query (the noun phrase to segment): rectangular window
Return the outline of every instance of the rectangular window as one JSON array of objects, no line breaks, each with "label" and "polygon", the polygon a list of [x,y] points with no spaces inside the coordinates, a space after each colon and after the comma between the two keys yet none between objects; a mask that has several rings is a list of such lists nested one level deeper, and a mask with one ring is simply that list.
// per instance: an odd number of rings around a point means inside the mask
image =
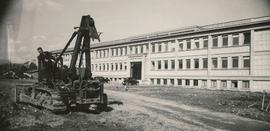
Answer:
[{"label": "rectangular window", "polygon": [[232,80],[231,83],[231,87],[234,88],[238,88],[238,81],[236,80]]},{"label": "rectangular window", "polygon": [[217,63],[218,65],[217,61],[218,63],[217,58],[212,58],[212,68],[216,69],[217,67]]},{"label": "rectangular window", "polygon": [[157,84],[160,85],[160,79],[157,79]]},{"label": "rectangular window", "polygon": [[232,57],[232,67],[234,68],[238,68],[239,63],[238,62],[239,58],[237,57]]},{"label": "rectangular window", "polygon": [[190,50],[191,48],[191,41],[189,40],[187,40],[187,50]]},{"label": "rectangular window", "polygon": [[244,45],[249,45],[251,42],[251,33],[249,32],[245,32],[244,35]]},{"label": "rectangular window", "polygon": [[221,80],[221,88],[227,88],[227,81],[225,80]]},{"label": "rectangular window", "polygon": [[195,39],[194,44],[194,48],[197,49],[199,48],[199,40],[197,39]]},{"label": "rectangular window", "polygon": [[186,59],[186,68],[189,69],[190,69],[190,59]]},{"label": "rectangular window", "polygon": [[152,66],[151,69],[154,70],[155,70],[155,61],[151,61]]},{"label": "rectangular window", "polygon": [[225,57],[220,58],[222,59],[222,68],[226,69],[227,67],[228,69],[228,59],[229,58]]},{"label": "rectangular window", "polygon": [[207,80],[202,80],[202,87],[207,87]]},{"label": "rectangular window", "polygon": [[165,60],[164,63],[164,69],[168,69],[168,60]]},{"label": "rectangular window", "polygon": [[167,79],[163,79],[163,84],[166,85],[167,85]]},{"label": "rectangular window", "polygon": [[239,45],[239,35],[238,34],[234,34],[233,37],[233,46],[235,46]]},{"label": "rectangular window", "polygon": [[207,38],[203,38],[203,48],[208,48],[208,38],[206,37]]},{"label": "rectangular window", "polygon": [[155,50],[155,44],[153,42],[152,47],[152,51],[154,54]]},{"label": "rectangular window", "polygon": [[140,49],[137,49],[141,47],[139,46],[135,46],[135,54],[138,54],[138,50]]},{"label": "rectangular window", "polygon": [[161,69],[161,61],[158,61],[158,69]]},{"label": "rectangular window", "polygon": [[152,85],[154,85],[154,79],[150,79]]},{"label": "rectangular window", "polygon": [[228,36],[227,35],[223,35],[222,38],[222,42],[224,47],[228,46]]},{"label": "rectangular window", "polygon": [[120,56],[124,55],[123,54],[123,48],[120,48]]},{"label": "rectangular window", "polygon": [[116,56],[118,56],[118,48],[115,48]]},{"label": "rectangular window", "polygon": [[178,85],[182,85],[182,79],[177,79],[178,83]]},{"label": "rectangular window", "polygon": [[212,88],[216,88],[217,86],[217,81],[215,80],[211,80],[211,86]]},{"label": "rectangular window", "polygon": [[212,47],[213,45],[213,49],[214,48],[218,47],[218,37],[217,36],[213,36],[212,39],[213,43]]},{"label": "rectangular window", "polygon": [[198,80],[193,80],[193,84],[194,86],[198,86]]},{"label": "rectangular window", "polygon": [[250,66],[250,57],[248,56],[244,56],[243,59],[243,67],[245,68],[249,68]]},{"label": "rectangular window", "polygon": [[107,63],[107,70],[109,70],[109,63]]},{"label": "rectangular window", "polygon": [[182,60],[178,60],[179,69],[182,69],[183,67],[183,61]]},{"label": "rectangular window", "polygon": [[183,51],[183,43],[179,43],[179,51]]},{"label": "rectangular window", "polygon": [[122,70],[122,63],[120,63],[120,70]]},{"label": "rectangular window", "polygon": [[199,59],[194,59],[194,68],[197,69],[199,68]]},{"label": "rectangular window", "polygon": [[174,85],[174,79],[170,79],[170,84],[173,85]]},{"label": "rectangular window", "polygon": [[140,48],[140,53],[144,53],[143,50],[143,46],[139,46]]},{"label": "rectangular window", "polygon": [[249,88],[249,81],[247,80],[243,80],[242,83],[242,88],[247,89]]},{"label": "rectangular window", "polygon": [[175,60],[171,60],[171,69],[175,69]]},{"label": "rectangular window", "polygon": [[203,58],[203,67],[204,69],[208,68],[208,58]]},{"label": "rectangular window", "polygon": [[190,85],[190,80],[185,80],[185,85],[188,86]]},{"label": "rectangular window", "polygon": [[113,72],[114,68],[114,65],[112,63],[111,65],[111,69]]},{"label": "rectangular window", "polygon": [[158,52],[161,52],[162,50],[162,44],[158,44]]}]

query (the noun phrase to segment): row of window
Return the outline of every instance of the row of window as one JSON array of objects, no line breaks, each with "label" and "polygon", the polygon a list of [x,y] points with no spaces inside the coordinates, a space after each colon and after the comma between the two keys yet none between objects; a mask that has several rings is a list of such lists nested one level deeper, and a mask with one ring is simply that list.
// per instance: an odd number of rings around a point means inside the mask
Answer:
[{"label": "row of window", "polygon": [[92,64],[91,67],[92,71],[123,71],[127,70],[127,67],[126,62],[124,63],[108,63]]},{"label": "row of window", "polygon": [[[151,70],[165,70],[183,69],[204,69],[208,68],[208,58],[196,58],[192,59],[179,59],[177,60],[178,64],[176,66],[176,60],[163,60],[151,61]],[[228,67],[229,59],[231,62],[231,67],[234,68],[249,68],[250,66],[250,57],[248,56],[241,56],[241,58],[243,58],[243,62],[239,60],[240,56],[232,56],[234,57],[221,57],[221,68],[224,69],[228,69]],[[219,62],[218,57],[212,57],[212,69],[218,69],[218,64]],[[243,66],[240,67],[239,63],[243,63]],[[228,58],[232,58],[230,59]]]},{"label": "row of window", "polygon": [[[161,42],[151,43],[151,52],[154,53],[162,52],[175,51],[177,48],[179,52],[180,51],[196,49],[207,49],[210,45],[210,43],[212,48],[224,47],[233,46],[245,45],[249,45],[251,41],[251,33],[249,32],[246,32],[242,33],[229,34],[219,35],[213,35],[210,37],[206,36],[199,38],[185,39],[184,41],[183,39],[164,41],[166,42]],[[91,55],[92,56],[96,58],[102,58],[112,56],[126,56],[128,53],[128,49],[130,50],[129,54],[134,54],[147,53],[148,51],[148,44],[142,44],[138,45],[134,45],[122,47],[111,48],[109,53],[109,49],[104,49],[93,51]]]},{"label": "row of window", "polygon": [[[234,89],[239,88],[248,89],[250,85],[248,80],[240,80],[242,81],[237,80],[210,80],[210,85],[207,84],[207,80],[200,80],[196,79],[192,80],[188,79],[159,79],[161,78],[153,79],[154,78],[150,79],[151,83],[151,84],[156,85],[171,85],[188,86],[201,87],[222,88],[232,88]],[[239,87],[239,83],[240,81],[242,85],[240,86]],[[219,81],[219,85],[216,83]],[[229,85],[230,83],[230,87]]]}]

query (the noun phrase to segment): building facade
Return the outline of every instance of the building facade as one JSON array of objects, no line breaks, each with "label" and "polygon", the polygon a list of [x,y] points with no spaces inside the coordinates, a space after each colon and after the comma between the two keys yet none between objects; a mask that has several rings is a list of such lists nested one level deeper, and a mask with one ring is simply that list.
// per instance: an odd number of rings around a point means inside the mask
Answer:
[{"label": "building facade", "polygon": [[[102,76],[111,79],[112,82],[117,82],[121,83],[125,78],[131,77],[137,79],[143,85],[179,86],[197,88],[221,89],[236,90],[263,91],[263,90],[270,91],[270,16],[246,19],[234,21],[203,26],[195,26],[161,32],[152,33],[119,40],[99,43],[91,45],[91,67],[93,72],[93,76]],[[68,65],[71,58],[70,50],[64,54],[64,64]],[[52,52],[57,54],[61,52],[57,50]]]}]

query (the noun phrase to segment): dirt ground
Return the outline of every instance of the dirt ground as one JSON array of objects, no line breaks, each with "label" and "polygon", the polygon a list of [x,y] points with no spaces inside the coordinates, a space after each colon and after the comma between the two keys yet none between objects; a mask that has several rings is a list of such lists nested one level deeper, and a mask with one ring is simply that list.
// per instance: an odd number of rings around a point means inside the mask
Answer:
[{"label": "dirt ground", "polygon": [[[236,92],[202,90],[170,88],[153,87],[145,88],[130,88],[127,92],[123,88],[107,87],[105,91],[108,95],[109,99],[109,104],[106,110],[98,114],[83,112],[72,112],[65,114],[55,114],[43,109],[38,109],[28,105],[17,104],[12,101],[12,88],[15,83],[20,83],[23,81],[4,81],[0,81],[1,99],[0,97],[1,115],[1,120],[4,121],[0,123],[1,130],[65,130],[98,131],[108,130],[117,131],[133,130],[140,131],[160,131],[197,130],[270,130],[270,123],[266,122],[268,119],[263,121],[242,117],[229,110],[233,109],[230,107],[231,103],[228,103],[227,99],[232,99],[233,101],[237,101],[239,95],[239,101],[244,101],[247,99],[255,99],[253,95],[243,97],[243,94]],[[229,94],[233,94],[234,97],[226,98],[224,103],[220,105],[220,101],[214,98],[222,98]],[[240,108],[239,103],[234,106]]]}]

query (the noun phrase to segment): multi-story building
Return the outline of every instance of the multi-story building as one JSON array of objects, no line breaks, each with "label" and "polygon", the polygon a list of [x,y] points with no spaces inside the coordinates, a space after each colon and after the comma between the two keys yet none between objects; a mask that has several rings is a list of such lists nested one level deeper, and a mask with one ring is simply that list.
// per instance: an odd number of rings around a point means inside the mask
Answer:
[{"label": "multi-story building", "polygon": [[[189,87],[199,88],[222,89],[260,91],[265,90],[270,92],[270,16],[253,18],[202,26],[195,26],[167,31],[147,34],[114,41],[98,43],[91,46],[91,57],[92,61],[91,66],[93,72],[93,76],[101,76],[109,78],[114,82],[121,82],[124,78],[131,77],[139,80],[140,84],[151,85],[165,85]],[[64,56],[64,64],[68,65],[71,58],[71,55],[68,50]],[[52,52],[59,53],[59,50]]]}]

